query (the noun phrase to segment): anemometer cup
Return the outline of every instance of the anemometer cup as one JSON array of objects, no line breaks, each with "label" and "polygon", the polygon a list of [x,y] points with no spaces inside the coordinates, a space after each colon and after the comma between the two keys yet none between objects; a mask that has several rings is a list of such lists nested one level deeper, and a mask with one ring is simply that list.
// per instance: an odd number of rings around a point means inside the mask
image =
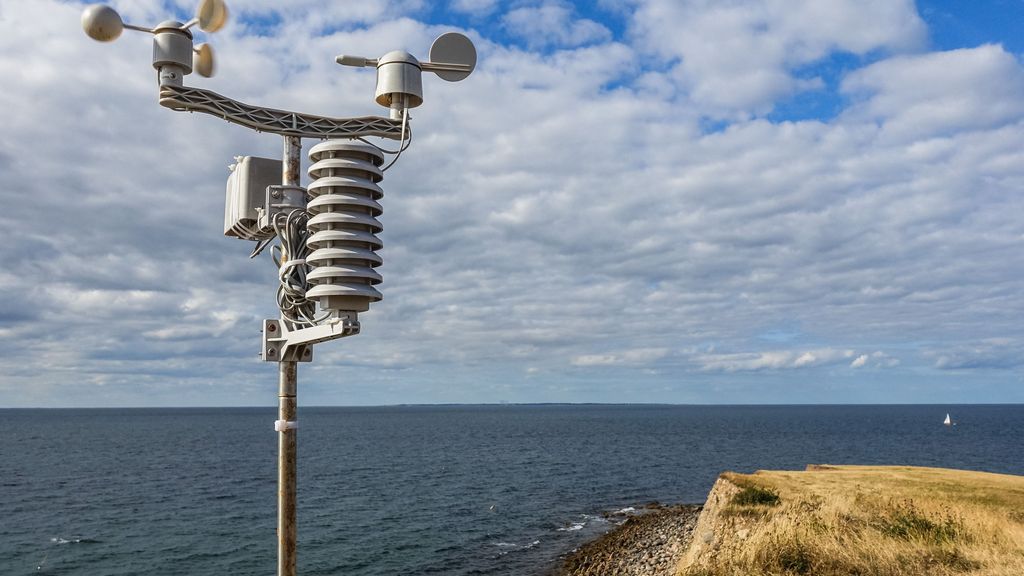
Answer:
[{"label": "anemometer cup", "polygon": [[201,0],[194,17],[186,23],[168,20],[152,28],[125,23],[117,11],[106,5],[93,5],[86,7],[82,14],[81,21],[83,29],[90,38],[103,42],[109,42],[118,38],[125,28],[153,35],[153,67],[158,70],[160,86],[183,86],[183,77],[195,70],[204,77],[211,77],[215,71],[214,53],[208,45],[202,44],[193,50],[193,35],[189,29],[197,23],[204,32],[211,33],[219,30],[227,23],[228,11],[223,0]]},{"label": "anemometer cup", "polygon": [[206,43],[196,45],[193,60],[193,66],[196,72],[202,76],[208,78],[213,76],[216,71],[214,53],[212,47]]},{"label": "anemometer cup", "polygon": [[110,42],[117,39],[123,31],[124,25],[120,15],[108,5],[89,5],[82,13],[81,21],[83,29],[90,38],[102,42]]},{"label": "anemometer cup", "polygon": [[195,20],[202,31],[210,33],[219,31],[226,23],[228,18],[228,10],[223,0],[203,0],[197,9]]}]

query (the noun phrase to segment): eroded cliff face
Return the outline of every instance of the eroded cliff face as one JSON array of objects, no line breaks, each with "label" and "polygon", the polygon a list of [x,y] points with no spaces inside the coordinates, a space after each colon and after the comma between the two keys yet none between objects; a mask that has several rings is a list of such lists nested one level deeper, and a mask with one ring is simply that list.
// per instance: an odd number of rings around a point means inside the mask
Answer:
[{"label": "eroded cliff face", "polygon": [[749,520],[740,516],[724,512],[740,488],[723,475],[719,477],[711,489],[698,519],[689,547],[677,566],[677,573],[684,574],[689,569],[707,565],[721,554],[731,554],[738,548],[749,533]]}]

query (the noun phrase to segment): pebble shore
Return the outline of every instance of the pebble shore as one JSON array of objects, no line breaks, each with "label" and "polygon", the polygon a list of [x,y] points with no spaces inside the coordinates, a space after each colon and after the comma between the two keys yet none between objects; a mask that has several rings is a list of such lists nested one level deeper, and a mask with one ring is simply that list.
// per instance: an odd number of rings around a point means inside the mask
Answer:
[{"label": "pebble shore", "polygon": [[553,573],[557,576],[675,576],[675,569],[688,547],[702,507],[694,505],[652,506],[599,538],[582,546],[568,555],[559,569]]}]

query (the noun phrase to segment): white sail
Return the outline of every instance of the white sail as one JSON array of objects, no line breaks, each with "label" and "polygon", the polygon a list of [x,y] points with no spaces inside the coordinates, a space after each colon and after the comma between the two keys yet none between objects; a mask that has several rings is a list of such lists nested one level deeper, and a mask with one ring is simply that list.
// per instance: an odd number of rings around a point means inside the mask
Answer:
[{"label": "white sail", "polygon": [[949,414],[947,412],[945,419],[943,423],[946,425],[950,425],[952,424],[951,419]]}]

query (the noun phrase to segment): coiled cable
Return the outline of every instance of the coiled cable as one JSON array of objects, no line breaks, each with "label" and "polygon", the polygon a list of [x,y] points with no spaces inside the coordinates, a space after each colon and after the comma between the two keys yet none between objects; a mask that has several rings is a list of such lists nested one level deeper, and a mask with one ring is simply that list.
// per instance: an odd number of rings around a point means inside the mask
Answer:
[{"label": "coiled cable", "polygon": [[304,210],[295,209],[287,214],[278,214],[273,221],[274,231],[281,242],[271,248],[272,259],[279,270],[279,284],[277,294],[277,302],[283,318],[297,325],[316,325],[326,320],[330,315],[329,311],[318,318],[316,314],[316,302],[306,298],[307,282],[306,278],[309,268],[305,261],[310,251],[306,246],[308,213]]}]

